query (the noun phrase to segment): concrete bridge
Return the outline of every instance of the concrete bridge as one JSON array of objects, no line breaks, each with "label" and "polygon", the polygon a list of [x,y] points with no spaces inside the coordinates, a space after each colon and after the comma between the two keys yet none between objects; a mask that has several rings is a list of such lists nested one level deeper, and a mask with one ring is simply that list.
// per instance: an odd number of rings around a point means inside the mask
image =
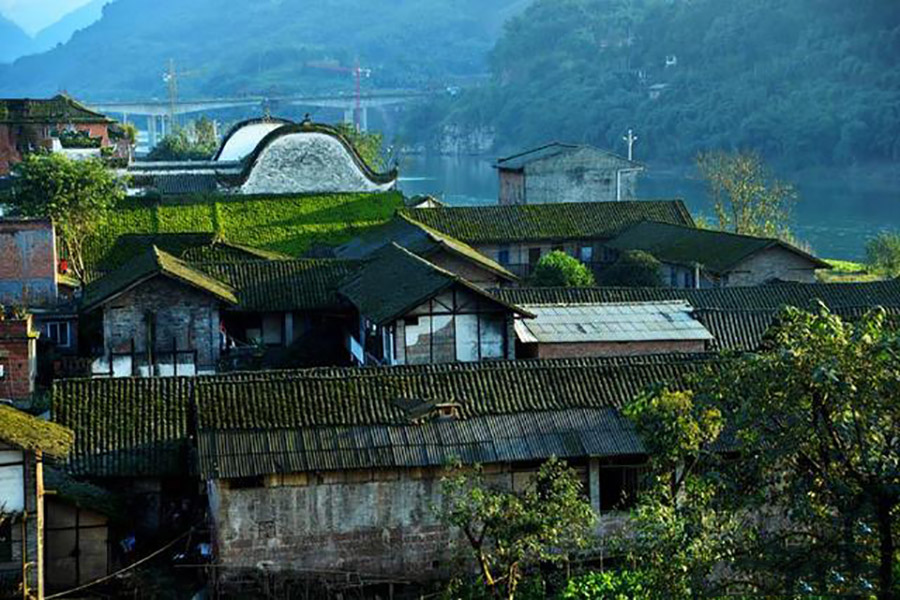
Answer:
[{"label": "concrete bridge", "polygon": [[[164,100],[113,102],[82,102],[87,106],[101,113],[123,115],[125,121],[131,117],[148,117],[150,147],[155,147],[159,137],[167,135],[171,131],[170,114],[177,116],[235,108],[259,107],[261,114],[268,105],[285,105],[340,109],[344,111],[344,121],[354,122],[354,115],[357,105],[357,99],[355,94],[338,93],[317,95],[277,97],[246,97],[191,100],[180,100],[173,104]],[[359,97],[360,119],[360,127],[367,131],[368,119],[368,109],[413,102],[432,96],[436,92],[412,90],[366,92]]]}]

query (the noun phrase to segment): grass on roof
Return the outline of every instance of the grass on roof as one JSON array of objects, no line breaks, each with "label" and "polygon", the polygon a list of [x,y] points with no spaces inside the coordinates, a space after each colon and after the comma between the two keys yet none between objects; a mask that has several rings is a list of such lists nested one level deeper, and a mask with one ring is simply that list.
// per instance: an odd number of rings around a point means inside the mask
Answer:
[{"label": "grass on roof", "polygon": [[828,271],[821,271],[817,272],[817,277],[820,282],[827,283],[844,283],[881,281],[885,278],[876,274],[868,272],[867,266],[861,263],[843,260],[831,259],[824,260],[831,265],[832,269]]},{"label": "grass on roof", "polygon": [[[240,196],[202,195],[176,199],[152,200],[135,198],[129,199],[111,213],[106,223],[88,246],[85,259],[89,266],[108,260],[117,238],[125,234],[192,233],[216,233],[228,242],[299,257],[313,246],[334,246],[346,242],[368,228],[388,221],[403,204],[402,195],[398,192],[375,193],[279,196]],[[111,262],[119,264],[129,257],[115,257]],[[117,248],[116,252],[128,252],[127,248]]]},{"label": "grass on roof", "polygon": [[34,451],[40,450],[53,458],[62,458],[68,454],[74,444],[74,433],[66,427],[46,421],[18,410],[10,406],[0,404],[0,440],[27,450]]}]

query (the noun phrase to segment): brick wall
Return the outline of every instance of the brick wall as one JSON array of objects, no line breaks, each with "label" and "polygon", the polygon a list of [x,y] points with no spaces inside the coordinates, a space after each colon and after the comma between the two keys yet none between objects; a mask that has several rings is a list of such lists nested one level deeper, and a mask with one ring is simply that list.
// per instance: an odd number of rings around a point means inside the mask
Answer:
[{"label": "brick wall", "polygon": [[57,299],[56,244],[54,229],[51,221],[35,220],[0,219],[0,304],[12,305],[47,306],[55,304]]},{"label": "brick wall", "polygon": [[525,166],[525,203],[532,204],[563,202],[582,202],[613,201],[617,200],[617,185],[621,185],[622,200],[634,198],[635,194],[637,172],[624,172],[620,175],[621,181],[617,183],[617,170],[629,167],[622,159],[590,148],[583,149],[533,162]]},{"label": "brick wall", "polygon": [[676,341],[620,342],[566,343],[552,344],[538,344],[538,357],[543,359],[558,358],[584,357],[619,356],[632,356],[652,354],[705,352],[706,348],[705,341],[683,341]]},{"label": "brick wall", "polygon": [[13,320],[9,319],[0,321],[0,363],[3,367],[4,374],[0,381],[0,399],[24,399],[29,397],[34,390],[34,384],[36,372],[36,343],[37,337],[31,326],[31,316],[24,320]]},{"label": "brick wall", "polygon": [[[214,369],[219,359],[219,304],[213,297],[163,277],[156,277],[112,300],[104,306],[103,319],[104,343],[106,351],[127,352],[133,338],[136,353],[147,353],[148,315],[153,314],[155,323],[152,334],[155,340],[153,350],[164,355],[171,352],[173,337],[179,350],[197,350],[197,369]],[[167,363],[171,359],[167,356],[162,356]]]},{"label": "brick wall", "polygon": [[0,176],[8,174],[13,164],[20,161],[21,157],[16,147],[14,134],[10,125],[0,124]]}]

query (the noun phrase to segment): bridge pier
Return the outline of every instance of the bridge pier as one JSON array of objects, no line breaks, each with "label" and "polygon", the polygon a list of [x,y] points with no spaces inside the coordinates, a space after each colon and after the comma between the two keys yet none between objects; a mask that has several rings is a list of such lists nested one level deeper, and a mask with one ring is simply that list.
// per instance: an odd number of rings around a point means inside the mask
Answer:
[{"label": "bridge pier", "polygon": [[155,148],[158,142],[158,125],[157,121],[158,117],[155,115],[150,115],[147,117],[148,131],[148,141],[150,149]]}]

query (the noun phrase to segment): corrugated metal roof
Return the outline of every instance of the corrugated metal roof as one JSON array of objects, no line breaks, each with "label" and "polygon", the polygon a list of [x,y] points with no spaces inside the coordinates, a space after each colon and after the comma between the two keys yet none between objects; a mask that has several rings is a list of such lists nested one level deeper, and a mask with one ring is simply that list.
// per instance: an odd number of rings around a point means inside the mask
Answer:
[{"label": "corrugated metal roof", "polygon": [[555,456],[565,458],[596,456],[601,457],[641,454],[645,449],[630,423],[613,408],[597,408],[485,416],[463,421],[438,421],[415,425],[385,425],[370,427],[340,427],[314,432],[302,429],[244,430],[204,430],[197,436],[201,476],[211,478],[235,478],[294,472],[374,468],[441,467],[456,459],[468,464],[542,460]]},{"label": "corrugated metal roof", "polygon": [[684,301],[675,301],[627,303],[591,304],[568,306],[524,306],[537,317],[527,321],[516,321],[516,331],[521,342],[556,343],[625,342],[696,340],[710,340],[713,336],[702,323],[693,318],[691,305]]}]

